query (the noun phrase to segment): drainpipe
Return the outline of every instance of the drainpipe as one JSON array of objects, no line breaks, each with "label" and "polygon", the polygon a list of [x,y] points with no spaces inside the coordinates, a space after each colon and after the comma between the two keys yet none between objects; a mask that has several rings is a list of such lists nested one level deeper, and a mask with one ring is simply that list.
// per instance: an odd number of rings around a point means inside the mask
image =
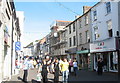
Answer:
[{"label": "drainpipe", "polygon": [[13,33],[14,29],[13,26],[13,22],[14,14],[13,16],[14,12],[14,10],[13,8],[12,15],[12,26],[11,39],[11,77],[12,75],[12,68],[13,70],[12,66],[14,65],[12,65],[13,57]]},{"label": "drainpipe", "polygon": [[118,57],[118,79],[120,83],[120,36],[119,35],[120,31],[119,27],[120,29],[120,7],[119,9],[120,5],[120,0],[118,3],[118,30],[119,28],[118,32],[117,36],[118,34],[118,41],[117,39],[118,43],[118,47],[117,51]]},{"label": "drainpipe", "polygon": [[[78,45],[79,47],[78,42],[78,31],[77,20],[76,21],[75,25],[76,27],[76,52],[78,51]],[[78,64],[80,64],[79,56],[80,55],[76,53],[77,56],[78,58]]]}]

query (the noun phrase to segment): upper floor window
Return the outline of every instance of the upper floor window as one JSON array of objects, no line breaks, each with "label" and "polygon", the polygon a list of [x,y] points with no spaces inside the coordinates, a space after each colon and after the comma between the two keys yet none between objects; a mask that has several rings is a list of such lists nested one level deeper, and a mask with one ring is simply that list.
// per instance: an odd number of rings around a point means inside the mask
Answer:
[{"label": "upper floor window", "polygon": [[110,20],[106,22],[108,23],[107,24],[109,37],[112,37],[113,36],[112,29],[112,21]]},{"label": "upper floor window", "polygon": [[99,36],[98,31],[98,27],[94,27],[94,36],[95,40],[98,39]]},{"label": "upper floor window", "polygon": [[111,11],[111,6],[110,2],[106,2],[106,9],[107,13],[110,13]]},{"label": "upper floor window", "polygon": [[69,39],[69,47],[73,46],[72,45],[72,41],[70,37]]},{"label": "upper floor window", "polygon": [[73,32],[75,32],[75,23],[73,23]]},{"label": "upper floor window", "polygon": [[82,44],[82,33],[80,33],[79,36],[79,43]]},{"label": "upper floor window", "polygon": [[79,28],[82,28],[82,23],[80,22],[82,22],[80,18],[79,23]]},{"label": "upper floor window", "polygon": [[71,26],[69,26],[69,34],[71,34]]},{"label": "upper floor window", "polygon": [[93,11],[94,21],[97,20],[97,11],[95,11],[97,10]]},{"label": "upper floor window", "polygon": [[77,45],[76,44],[76,38],[77,37],[73,36],[73,46]]},{"label": "upper floor window", "polygon": [[85,25],[89,24],[88,23],[88,15],[86,15],[85,18]]},{"label": "upper floor window", "polygon": [[89,35],[89,31],[88,30],[84,33],[86,33],[86,43],[89,42],[89,38],[90,40]]}]

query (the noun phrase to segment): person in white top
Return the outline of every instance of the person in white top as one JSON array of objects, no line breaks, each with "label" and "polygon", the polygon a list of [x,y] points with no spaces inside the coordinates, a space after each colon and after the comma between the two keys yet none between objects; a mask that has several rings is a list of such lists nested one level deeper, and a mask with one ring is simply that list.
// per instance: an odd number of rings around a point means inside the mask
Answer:
[{"label": "person in white top", "polygon": [[75,77],[76,76],[78,68],[78,64],[76,60],[76,59],[75,57],[73,64],[74,72]]}]

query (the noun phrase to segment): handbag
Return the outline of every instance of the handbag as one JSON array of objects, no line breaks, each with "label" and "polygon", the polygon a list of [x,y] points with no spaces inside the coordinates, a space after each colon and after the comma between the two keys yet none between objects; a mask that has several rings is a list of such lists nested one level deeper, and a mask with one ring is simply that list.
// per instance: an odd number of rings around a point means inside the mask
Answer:
[{"label": "handbag", "polygon": [[41,73],[38,73],[37,76],[37,81],[41,81],[42,77],[41,78]]}]

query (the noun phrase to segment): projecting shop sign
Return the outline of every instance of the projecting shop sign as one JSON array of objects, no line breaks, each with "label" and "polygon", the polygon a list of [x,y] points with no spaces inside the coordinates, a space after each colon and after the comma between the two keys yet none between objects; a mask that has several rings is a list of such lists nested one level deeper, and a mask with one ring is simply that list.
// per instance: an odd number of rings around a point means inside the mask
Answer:
[{"label": "projecting shop sign", "polygon": [[20,51],[21,49],[21,43],[20,42],[16,42],[15,45],[15,49],[16,51]]}]

